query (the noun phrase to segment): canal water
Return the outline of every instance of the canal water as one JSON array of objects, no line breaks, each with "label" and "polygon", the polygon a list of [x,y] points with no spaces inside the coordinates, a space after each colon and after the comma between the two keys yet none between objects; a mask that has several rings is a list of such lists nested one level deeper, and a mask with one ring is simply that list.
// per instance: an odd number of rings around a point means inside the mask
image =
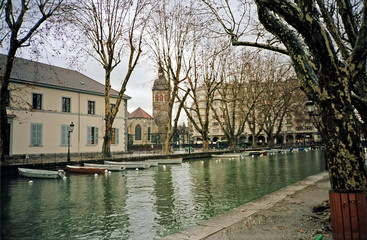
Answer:
[{"label": "canal water", "polygon": [[178,165],[166,165],[139,171],[131,170],[96,176],[92,175],[68,174],[66,180],[31,179],[19,177],[1,178],[1,239],[131,239],[135,240],[150,239],[156,239],[179,231],[258,198],[305,178],[323,171],[324,167],[324,153],[320,150],[313,151],[279,154],[267,156],[247,157],[239,159],[203,159],[194,160]]}]

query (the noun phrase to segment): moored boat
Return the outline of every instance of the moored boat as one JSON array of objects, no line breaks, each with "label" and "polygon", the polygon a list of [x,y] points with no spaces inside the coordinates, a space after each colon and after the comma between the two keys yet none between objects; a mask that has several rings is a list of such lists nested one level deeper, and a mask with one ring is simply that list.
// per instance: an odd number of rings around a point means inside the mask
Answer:
[{"label": "moored boat", "polygon": [[104,168],[98,167],[94,167],[78,166],[66,165],[66,169],[71,172],[78,173],[104,173],[108,170],[107,169],[105,166]]},{"label": "moored boat", "polygon": [[248,156],[256,156],[267,155],[267,151],[246,151],[247,154],[248,152]]},{"label": "moored boat", "polygon": [[217,155],[212,155],[212,158],[228,159],[236,159],[241,158],[241,154],[225,154],[219,155],[219,154]]},{"label": "moored boat", "polygon": [[109,161],[105,161],[104,163],[108,165],[119,165],[123,166],[127,169],[137,169],[135,168],[141,169],[145,169],[150,167],[150,164],[148,162],[142,161],[121,162]]},{"label": "moored boat", "polygon": [[92,167],[103,168],[107,168],[108,171],[122,171],[126,169],[126,167],[125,166],[109,164],[98,164],[88,163],[84,163],[84,166],[87,167]]},{"label": "moored boat", "polygon": [[157,161],[159,165],[160,164],[181,164],[183,160],[182,158],[172,158],[168,159],[157,159],[153,161]]},{"label": "moored boat", "polygon": [[65,176],[65,174],[64,170],[60,170],[56,171],[39,169],[22,168],[18,168],[19,175],[24,177],[39,178],[45,178],[52,179],[61,178]]},{"label": "moored boat", "polygon": [[150,167],[158,167],[158,161],[154,160],[147,160],[146,162],[150,164]]}]

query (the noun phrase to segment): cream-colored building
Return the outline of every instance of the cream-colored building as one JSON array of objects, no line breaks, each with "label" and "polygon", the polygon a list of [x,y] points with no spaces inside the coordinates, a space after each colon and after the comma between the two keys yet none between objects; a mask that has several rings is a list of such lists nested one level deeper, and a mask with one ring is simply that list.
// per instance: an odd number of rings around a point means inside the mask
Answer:
[{"label": "cream-colored building", "polygon": [[128,129],[130,144],[133,145],[145,145],[155,143],[154,140],[153,142],[155,136],[153,132],[157,128],[155,124],[154,118],[142,109],[140,107],[128,115]]},{"label": "cream-colored building", "polygon": [[[299,145],[313,143],[322,141],[320,134],[311,121],[311,118],[306,113],[306,107],[296,112],[289,112],[283,119],[281,130],[278,136],[274,141],[275,144],[280,145]],[[208,136],[211,142],[217,142],[221,140],[227,140],[223,131],[211,108],[209,114],[209,131]],[[246,122],[244,130],[238,140],[238,143],[245,143],[250,144],[253,138],[247,122]],[[189,126],[190,136],[194,143],[201,143],[201,134],[194,128],[193,124],[189,122]],[[223,114],[220,109],[220,104],[221,98],[219,94],[216,94],[215,101],[213,102],[213,106],[216,110],[222,123],[225,124],[225,120]],[[201,87],[198,102],[200,111],[200,114],[204,115],[205,111],[205,91]],[[266,145],[268,142],[268,138],[266,132],[262,130],[255,140],[258,145]],[[194,121],[199,122],[199,118],[192,111]],[[239,119],[236,119],[235,124],[235,129],[237,129],[239,123]],[[274,128],[278,128],[280,122],[278,119]],[[229,97],[225,100],[229,100],[230,96]],[[237,111],[237,118],[239,109]]]},{"label": "cream-colored building", "polygon": [[[80,153],[102,152],[102,148],[104,132],[104,85],[76,71],[18,58],[14,63],[9,86],[10,92],[10,102],[7,109],[8,117],[8,129],[10,138],[9,155],[28,154],[38,154],[67,153],[69,141],[68,136],[71,122],[75,126],[73,132],[70,133],[70,150],[71,154]],[[127,100],[131,98],[125,95],[113,125],[113,134],[111,144],[111,152],[122,152],[127,150]],[[118,92],[111,89],[111,105],[116,101]],[[5,67],[6,56],[0,54],[0,65]]]}]

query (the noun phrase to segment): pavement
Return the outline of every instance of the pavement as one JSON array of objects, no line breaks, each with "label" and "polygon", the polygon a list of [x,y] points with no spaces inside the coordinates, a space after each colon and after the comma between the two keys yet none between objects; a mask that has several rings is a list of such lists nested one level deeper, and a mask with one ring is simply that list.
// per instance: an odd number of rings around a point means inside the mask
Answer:
[{"label": "pavement", "polygon": [[323,230],[322,217],[317,216],[312,210],[314,206],[319,205],[324,201],[329,199],[328,193],[331,188],[327,172],[322,173],[312,176],[256,200],[243,205],[228,212],[191,227],[180,232],[162,238],[162,240],[219,240],[247,240],[256,239],[267,240],[288,239],[307,240],[316,238],[325,240],[332,239],[331,233]]}]

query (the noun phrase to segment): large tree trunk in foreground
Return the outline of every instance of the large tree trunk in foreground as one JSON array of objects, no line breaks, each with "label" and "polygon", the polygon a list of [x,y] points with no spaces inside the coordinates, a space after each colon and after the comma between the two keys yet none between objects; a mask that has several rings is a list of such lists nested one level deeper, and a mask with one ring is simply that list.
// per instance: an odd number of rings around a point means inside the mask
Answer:
[{"label": "large tree trunk in foreground", "polygon": [[[339,80],[341,81],[333,81],[340,83],[333,86],[325,86],[324,96],[320,101],[320,108],[322,115],[322,134],[326,149],[326,158],[332,189],[345,190],[356,190],[367,191],[367,186],[366,167],[364,162],[364,158],[360,143],[360,134],[353,112],[353,107],[347,90],[349,86],[345,86],[347,81]],[[331,74],[327,74],[325,78],[330,78]],[[323,82],[328,82],[327,79]]]}]

